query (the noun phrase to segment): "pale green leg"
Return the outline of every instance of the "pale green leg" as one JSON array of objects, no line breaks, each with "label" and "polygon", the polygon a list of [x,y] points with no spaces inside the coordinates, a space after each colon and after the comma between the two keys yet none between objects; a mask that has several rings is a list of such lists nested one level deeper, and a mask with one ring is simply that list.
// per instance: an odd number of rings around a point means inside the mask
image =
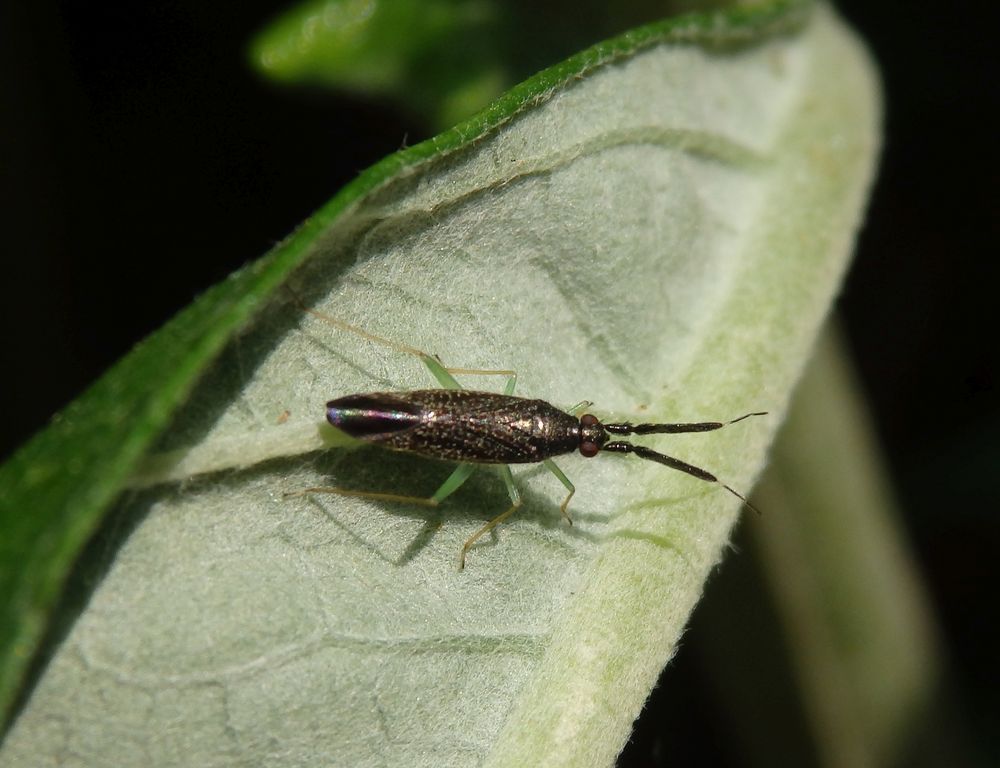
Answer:
[{"label": "pale green leg", "polygon": [[593,405],[593,401],[583,400],[571,407],[566,412],[571,415],[575,415],[581,411],[586,409]]},{"label": "pale green leg", "polygon": [[402,503],[411,503],[431,507],[437,507],[441,502],[460,488],[476,468],[474,464],[463,463],[459,465],[432,496],[428,498],[404,495],[375,492],[349,490],[331,486],[313,487],[285,494],[286,497],[306,495],[316,493],[324,493]]},{"label": "pale green leg", "polygon": [[439,488],[431,498],[434,503],[438,504],[459,489],[471,475],[475,469],[475,465],[470,463],[460,464]]},{"label": "pale green leg", "polygon": [[568,491],[568,493],[560,508],[562,516],[565,518],[569,525],[572,525],[572,520],[567,510],[568,505],[575,492],[575,487],[565,474],[561,470],[551,459],[546,459],[542,461],[546,468],[556,476]]},{"label": "pale green leg", "polygon": [[462,389],[461,384],[455,379],[444,365],[437,359],[425,353],[421,353],[421,359],[432,375],[436,378],[443,388],[453,390]]},{"label": "pale green leg", "polygon": [[499,471],[507,489],[512,504],[507,510],[489,521],[472,535],[464,544],[460,555],[459,570],[464,569],[466,555],[470,548],[480,537],[489,532],[513,514],[522,505],[522,500],[514,482],[509,466],[502,466]]},{"label": "pale green leg", "polygon": [[521,505],[521,498],[514,482],[513,476],[509,466],[503,465],[499,470],[510,499],[512,503],[515,507]]},{"label": "pale green leg", "polygon": [[462,389],[461,385],[452,374],[479,375],[495,375],[504,376],[508,378],[504,391],[504,395],[512,395],[514,391],[517,377],[516,372],[509,370],[470,369],[460,368],[453,368],[445,367],[437,358],[422,352],[420,356],[422,361],[444,389]]},{"label": "pale green leg", "polygon": [[513,393],[517,373],[510,370],[499,370],[447,368],[436,358],[418,349],[386,339],[324,313],[304,306],[295,298],[296,302],[302,310],[334,326],[357,335],[368,340],[420,358],[444,389],[461,389],[462,387],[452,374],[485,375],[499,375],[509,377],[504,393],[509,395]]},{"label": "pale green leg", "polygon": [[[497,375],[508,377],[503,394],[512,395],[515,389],[517,374],[512,370],[497,370],[454,368],[446,367],[439,359],[415,348],[393,342],[325,314],[302,306],[304,311],[338,327],[372,341],[420,358],[430,372],[444,389],[455,390],[463,388],[452,374],[473,375]],[[314,487],[284,495],[296,496],[314,493],[325,493],[387,501],[418,504],[435,508],[445,499],[459,489],[475,470],[475,464],[465,463],[459,465],[432,496],[428,498],[382,493],[347,490],[335,487]],[[503,466],[500,472],[512,503],[506,511],[489,521],[464,543],[460,559],[460,569],[464,567],[466,553],[481,536],[490,531],[516,511],[523,504],[509,467]],[[572,497],[572,486],[555,465],[547,461],[553,471],[570,490]],[[574,408],[585,407],[591,404],[585,401]],[[563,505],[563,514],[566,515],[565,504],[569,502],[568,496]]]}]

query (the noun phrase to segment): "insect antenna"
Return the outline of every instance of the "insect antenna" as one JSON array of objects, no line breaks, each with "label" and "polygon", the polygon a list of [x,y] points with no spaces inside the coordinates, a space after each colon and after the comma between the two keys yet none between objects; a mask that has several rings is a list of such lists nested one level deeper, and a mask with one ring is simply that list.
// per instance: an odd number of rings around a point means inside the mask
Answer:
[{"label": "insect antenna", "polygon": [[[714,475],[703,469],[673,457],[655,451],[644,446],[636,445],[623,441],[613,441],[603,445],[601,450],[627,454],[631,453],[641,458],[650,460],[685,473],[702,480],[720,485],[740,500],[747,508],[760,515],[760,511],[743,495],[721,481]],[[658,425],[662,426],[678,426],[676,425]],[[658,426],[656,425],[639,425],[643,426]],[[609,425],[604,425],[606,429]]]},{"label": "insect antenna", "polygon": [[726,422],[669,423],[646,423],[633,425],[629,423],[607,424],[602,425],[606,431],[613,434],[670,434],[713,431],[751,417],[767,415],[767,412],[752,412]]}]

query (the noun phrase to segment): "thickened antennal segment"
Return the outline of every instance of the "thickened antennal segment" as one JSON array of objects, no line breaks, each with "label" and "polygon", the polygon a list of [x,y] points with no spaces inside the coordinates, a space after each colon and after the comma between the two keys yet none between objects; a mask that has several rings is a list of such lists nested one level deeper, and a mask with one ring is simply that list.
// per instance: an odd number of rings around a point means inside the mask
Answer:
[{"label": "thickened antennal segment", "polygon": [[[767,415],[767,412],[752,412],[726,422],[653,423],[632,424],[628,422],[604,424],[595,416],[588,413],[580,417],[579,426],[579,451],[586,457],[594,457],[601,449],[622,452],[634,452],[644,458],[652,458],[637,451],[625,451],[610,446],[629,445],[621,442],[607,443],[611,434],[621,435],[668,434],[703,432],[717,430],[751,417]],[[708,473],[703,473],[709,477],[702,476],[684,469],[686,472],[702,479],[717,481]]]},{"label": "thickened antennal segment", "polygon": [[628,423],[607,424],[602,426],[607,432],[615,434],[670,434],[700,432],[713,431],[751,417],[767,415],[767,412],[752,412],[726,422],[661,423],[644,423],[635,425]]},{"label": "thickened antennal segment", "polygon": [[645,447],[624,441],[609,441],[609,435],[648,434],[671,434],[713,431],[753,416],[764,416],[767,412],[752,412],[727,422],[657,423],[630,424],[624,423],[603,424],[594,415],[586,414],[580,418],[580,453],[586,457],[593,457],[602,450],[615,453],[632,454],[644,459],[653,461],[705,481],[718,484],[742,501],[746,507],[760,514],[745,496],[718,480],[716,476],[701,468]]}]

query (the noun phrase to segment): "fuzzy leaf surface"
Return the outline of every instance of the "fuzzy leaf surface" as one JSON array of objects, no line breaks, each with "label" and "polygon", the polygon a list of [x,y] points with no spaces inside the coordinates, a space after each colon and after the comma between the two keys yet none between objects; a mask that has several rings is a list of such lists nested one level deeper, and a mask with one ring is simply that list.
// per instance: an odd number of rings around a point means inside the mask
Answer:
[{"label": "fuzzy leaf surface", "polygon": [[[278,285],[286,282],[306,304],[464,368],[516,368],[519,393],[567,407],[586,397],[601,417],[648,421],[716,420],[765,409],[772,415],[707,435],[645,438],[641,441],[717,473],[734,488],[750,489],[846,264],[877,149],[878,88],[865,53],[827,8],[780,3],[651,25],[597,46],[519,86],[475,120],[375,167],[254,268],[268,281],[240,306],[256,316],[209,367],[144,464],[133,463],[132,484],[112,514],[130,534],[107,559],[107,572],[32,693],[0,755],[6,761],[73,755],[83,764],[454,765],[611,765],[728,539],[740,502],[718,487],[631,457],[565,458],[559,464],[576,484],[572,529],[559,519],[562,485],[538,467],[517,468],[525,510],[471,551],[464,573],[455,568],[462,541],[508,504],[500,480],[484,468],[439,510],[338,496],[284,496],[317,485],[429,496],[452,469],[444,464],[374,450],[321,449],[331,437],[318,426],[326,400],[345,393],[433,387],[418,361],[325,324],[299,310]],[[467,385],[498,390],[503,384],[475,377]]]}]

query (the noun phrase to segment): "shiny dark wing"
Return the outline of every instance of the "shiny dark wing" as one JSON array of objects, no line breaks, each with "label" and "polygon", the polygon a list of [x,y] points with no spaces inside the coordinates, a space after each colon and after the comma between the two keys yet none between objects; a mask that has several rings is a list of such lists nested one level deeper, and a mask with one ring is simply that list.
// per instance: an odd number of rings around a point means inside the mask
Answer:
[{"label": "shiny dark wing", "polygon": [[327,403],[327,419],[334,426],[352,436],[390,448],[453,461],[497,464],[530,463],[576,450],[579,444],[579,420],[546,402],[500,394],[462,390],[433,389],[404,392],[350,395]]}]

